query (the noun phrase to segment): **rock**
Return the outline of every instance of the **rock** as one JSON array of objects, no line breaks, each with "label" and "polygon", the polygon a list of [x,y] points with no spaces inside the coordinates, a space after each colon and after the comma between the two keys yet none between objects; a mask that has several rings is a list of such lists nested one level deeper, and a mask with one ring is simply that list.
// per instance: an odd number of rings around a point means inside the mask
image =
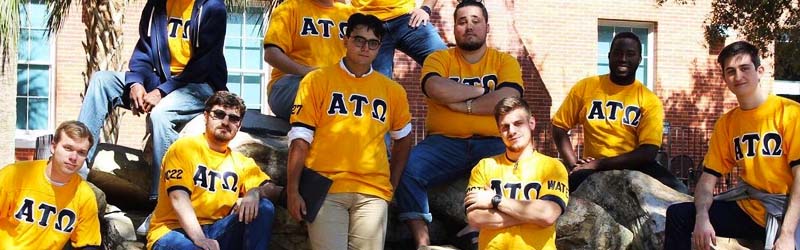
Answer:
[{"label": "rock", "polygon": [[601,207],[589,201],[579,198],[573,197],[569,200],[566,212],[558,219],[557,226],[557,235],[556,244],[558,249],[573,249],[577,250],[584,249],[626,249],[631,243],[633,239],[633,233],[629,230],[618,223]]},{"label": "rock", "polygon": [[105,211],[107,207],[107,202],[105,193],[99,188],[90,182],[87,182],[92,190],[94,192],[97,204],[98,210],[98,212],[103,211]]},{"label": "rock", "polygon": [[581,198],[599,205],[616,221],[633,233],[633,241],[630,248],[637,249],[660,249],[663,245],[666,209],[672,203],[693,201],[692,197],[675,191],[656,180],[638,171],[620,170],[601,172],[591,175],[578,189],[571,193],[571,198]]},{"label": "rock", "polygon": [[87,179],[92,183],[108,194],[108,199],[110,203],[117,205],[123,208],[139,208],[148,203],[148,197],[151,181],[149,163],[143,157],[142,151],[118,145],[101,143],[97,147],[97,153],[91,170]]}]

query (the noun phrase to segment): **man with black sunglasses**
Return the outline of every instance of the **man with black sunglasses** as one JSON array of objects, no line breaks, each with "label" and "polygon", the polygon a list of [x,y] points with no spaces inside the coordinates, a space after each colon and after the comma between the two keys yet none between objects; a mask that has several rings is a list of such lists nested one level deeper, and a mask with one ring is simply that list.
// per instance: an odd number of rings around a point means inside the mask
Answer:
[{"label": "man with black sunglasses", "polygon": [[[300,83],[291,118],[292,127],[288,135],[290,146],[287,167],[287,204],[290,215],[296,220],[301,220],[306,212],[306,205],[299,192],[300,175],[304,166],[330,178],[333,182],[314,221],[307,224],[312,249],[384,249],[388,213],[388,205],[403,170],[411,144],[410,112],[405,90],[401,85],[374,71],[371,65],[376,56],[385,32],[379,19],[374,16],[355,13],[348,20],[348,27],[345,37],[346,56],[337,64],[315,70],[308,74]],[[383,136],[389,133],[393,141],[391,162],[387,157],[387,147]]]},{"label": "man with black sunglasses", "polygon": [[[503,153],[505,149],[493,117],[495,105],[504,97],[522,97],[523,87],[520,65],[513,56],[486,46],[486,38],[489,31],[488,12],[483,4],[473,1],[464,1],[457,5],[454,15],[455,24],[454,31],[457,47],[435,52],[429,56],[422,68],[421,88],[428,104],[428,110],[426,120],[427,137],[413,148],[397,192],[397,203],[400,211],[399,218],[407,223],[418,247],[429,245],[428,224],[433,220],[428,204],[427,188],[448,182],[455,178],[468,175],[470,170],[481,159]],[[477,229],[465,228],[461,233],[477,243]]]},{"label": "man with black sunglasses", "polygon": [[248,249],[267,249],[270,239],[274,210],[273,203],[269,200],[276,200],[280,195],[282,188],[270,182],[270,177],[266,175],[252,159],[232,150],[228,145],[238,132],[246,108],[242,99],[235,95],[226,91],[220,91],[211,96],[205,103],[205,133],[179,139],[170,147],[165,156],[161,173],[158,203],[153,213],[147,237],[147,245],[148,249]]}]

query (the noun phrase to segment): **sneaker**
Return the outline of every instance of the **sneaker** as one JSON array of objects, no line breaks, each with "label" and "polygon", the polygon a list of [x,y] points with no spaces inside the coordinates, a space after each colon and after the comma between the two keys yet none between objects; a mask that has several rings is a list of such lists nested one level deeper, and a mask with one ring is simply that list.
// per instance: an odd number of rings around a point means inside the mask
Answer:
[{"label": "sneaker", "polygon": [[136,234],[140,236],[146,236],[149,229],[150,221],[151,221],[152,213],[148,215],[143,222],[136,230]]}]

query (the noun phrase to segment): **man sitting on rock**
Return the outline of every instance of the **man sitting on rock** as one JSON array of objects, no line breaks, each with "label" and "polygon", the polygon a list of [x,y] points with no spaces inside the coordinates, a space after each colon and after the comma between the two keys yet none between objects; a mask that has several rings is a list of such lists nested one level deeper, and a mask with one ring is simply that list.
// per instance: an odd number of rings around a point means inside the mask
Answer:
[{"label": "man sitting on rock", "polygon": [[[601,171],[624,169],[640,171],[681,192],[687,193],[689,189],[665,168],[656,163],[655,159],[662,142],[664,111],[660,99],[636,79],[636,71],[642,59],[641,54],[642,46],[638,36],[630,32],[621,32],[614,37],[608,54],[610,74],[594,76],[583,79],[574,85],[553,118],[552,125],[553,140],[561,156],[571,170],[569,182],[570,190],[575,191],[582,182],[592,174]],[[583,158],[577,157],[566,131],[579,124],[583,126],[585,150]]]},{"label": "man sitting on rock", "polygon": [[265,198],[276,200],[279,196],[281,188],[270,182],[270,178],[256,164],[254,160],[230,149],[228,144],[238,132],[246,108],[242,99],[235,95],[226,91],[220,91],[211,96],[205,103],[205,133],[179,139],[169,149],[164,159],[157,205],[153,213],[147,237],[147,249],[254,249],[267,249],[270,239],[274,211],[273,204]]},{"label": "man sitting on rock", "polygon": [[[717,120],[705,158],[703,172],[696,186],[694,203],[690,202],[675,204],[669,207],[666,214],[665,249],[707,249],[717,243],[716,236],[763,240],[767,238],[765,248],[770,247],[777,236],[773,249],[795,249],[795,234],[800,212],[800,145],[800,122],[796,122],[800,114],[800,104],[784,98],[769,94],[768,90],[761,86],[760,79],[764,73],[764,67],[760,64],[759,50],[751,44],[741,41],[726,46],[721,52],[717,60],[722,68],[723,79],[727,87],[737,98],[739,106],[729,111]],[[730,173],[735,167],[740,169],[740,185],[712,199],[715,185],[722,175]],[[768,231],[774,233],[778,235],[767,235]]]},{"label": "man sitting on rock", "polygon": [[484,158],[473,168],[464,202],[467,212],[469,224],[480,229],[479,249],[555,249],[556,231],[555,222],[565,210],[568,199],[567,174],[566,169],[559,160],[537,152],[533,143],[532,131],[535,127],[535,121],[526,102],[516,97],[509,97],[501,100],[494,109],[495,120],[506,148],[506,153],[489,158]]},{"label": "man sitting on rock", "polygon": [[73,248],[86,249],[100,249],[101,239],[96,195],[87,183],[76,172],[82,167],[93,142],[92,134],[84,124],[76,121],[65,121],[57,128],[51,146],[52,157],[48,160],[22,161],[7,166],[0,170],[0,182],[3,186],[0,192],[0,249],[62,249],[69,240]]}]

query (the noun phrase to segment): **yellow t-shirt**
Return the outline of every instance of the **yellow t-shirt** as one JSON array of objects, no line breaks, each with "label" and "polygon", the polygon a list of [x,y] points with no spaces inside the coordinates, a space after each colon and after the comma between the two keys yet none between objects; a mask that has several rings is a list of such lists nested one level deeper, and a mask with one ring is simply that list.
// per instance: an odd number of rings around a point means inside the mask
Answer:
[{"label": "yellow t-shirt", "polygon": [[170,70],[172,75],[176,75],[181,73],[191,57],[191,43],[189,40],[189,27],[191,20],[192,9],[194,5],[195,0],[173,0],[167,2],[166,10],[168,18],[167,23],[167,33],[170,56]]},{"label": "yellow t-shirt", "polygon": [[[422,68],[422,81],[431,75],[435,75],[453,80],[459,83],[493,91],[505,87],[512,87],[523,93],[523,84],[520,66],[517,60],[510,55],[489,47],[480,61],[472,64],[465,61],[457,48],[450,49],[437,51],[433,53],[426,59]],[[427,107],[426,128],[428,134],[437,134],[457,138],[466,138],[474,135],[483,136],[500,136],[493,115],[478,115],[462,113],[450,110],[446,106],[426,97]]]},{"label": "yellow t-shirt", "polygon": [[[800,165],[800,122],[796,122],[800,114],[800,104],[778,96],[770,95],[764,103],[752,110],[743,110],[736,108],[723,115],[716,123],[712,135],[708,151],[704,160],[704,171],[718,176],[731,172],[734,167],[739,167],[742,180],[756,189],[773,194],[788,194],[794,179],[790,167]],[[756,223],[765,226],[765,208],[757,199],[744,199],[736,202]]]},{"label": "yellow t-shirt", "polygon": [[388,201],[392,198],[393,188],[390,182],[390,172],[384,136],[390,131],[400,131],[408,125],[411,118],[406,93],[402,86],[379,73],[374,71],[363,77],[356,78],[346,71],[340,63],[322,68],[311,72],[301,81],[290,121],[292,125],[308,128],[314,131],[313,140],[305,162],[306,166],[333,180],[329,193],[342,193],[346,192],[359,193],[377,196]]},{"label": "yellow t-shirt", "polygon": [[151,218],[151,222],[147,238],[147,246],[150,250],[154,243],[171,230],[181,227],[176,213],[170,200],[169,192],[175,190],[184,190],[189,193],[192,206],[200,225],[211,224],[228,215],[239,197],[243,195],[249,190],[256,188],[270,179],[256,164],[253,159],[245,156],[238,152],[232,152],[229,148],[227,153],[220,153],[210,149],[204,134],[180,138],[170,146],[163,160],[157,204]]},{"label": "yellow t-shirt", "polygon": [[661,147],[662,139],[664,112],[661,100],[638,80],[627,86],[622,86],[612,83],[608,74],[586,78],[575,84],[553,118],[552,124],[567,131],[579,124],[583,124],[585,149],[584,157],[602,158],[615,156],[632,151],[643,144],[649,144]]},{"label": "yellow t-shirt", "polygon": [[352,0],[351,3],[360,13],[374,15],[384,22],[400,16],[411,12],[415,6],[415,0]]},{"label": "yellow t-shirt", "polygon": [[[283,2],[273,11],[267,31],[263,41],[265,47],[272,46],[279,48],[290,58],[297,63],[313,67],[322,67],[335,64],[346,54],[343,40],[349,16],[355,12],[352,6],[337,2],[331,7],[324,7],[312,0],[293,0]],[[268,85],[268,91],[274,82],[286,74],[273,67],[270,81]]]},{"label": "yellow t-shirt", "polygon": [[[536,151],[532,156],[513,162],[507,158],[504,153],[490,158],[484,158],[474,167],[466,190],[482,190],[489,187],[504,198],[520,200],[529,200],[536,199],[552,201],[558,204],[564,213],[569,198],[568,179],[566,169],[559,160],[542,154]],[[556,237],[556,226],[543,227],[533,224],[523,224],[499,229],[481,229],[479,236],[479,249],[534,249],[538,250],[547,249],[556,249],[555,241]]]},{"label": "yellow t-shirt", "polygon": [[66,184],[60,187],[52,184],[45,175],[47,164],[47,160],[30,161],[18,162],[7,166],[0,171],[0,182],[3,186],[0,192],[0,249],[62,249],[69,240],[74,248],[78,248],[101,245],[101,239],[97,203],[94,193],[88,184],[75,174]]}]

